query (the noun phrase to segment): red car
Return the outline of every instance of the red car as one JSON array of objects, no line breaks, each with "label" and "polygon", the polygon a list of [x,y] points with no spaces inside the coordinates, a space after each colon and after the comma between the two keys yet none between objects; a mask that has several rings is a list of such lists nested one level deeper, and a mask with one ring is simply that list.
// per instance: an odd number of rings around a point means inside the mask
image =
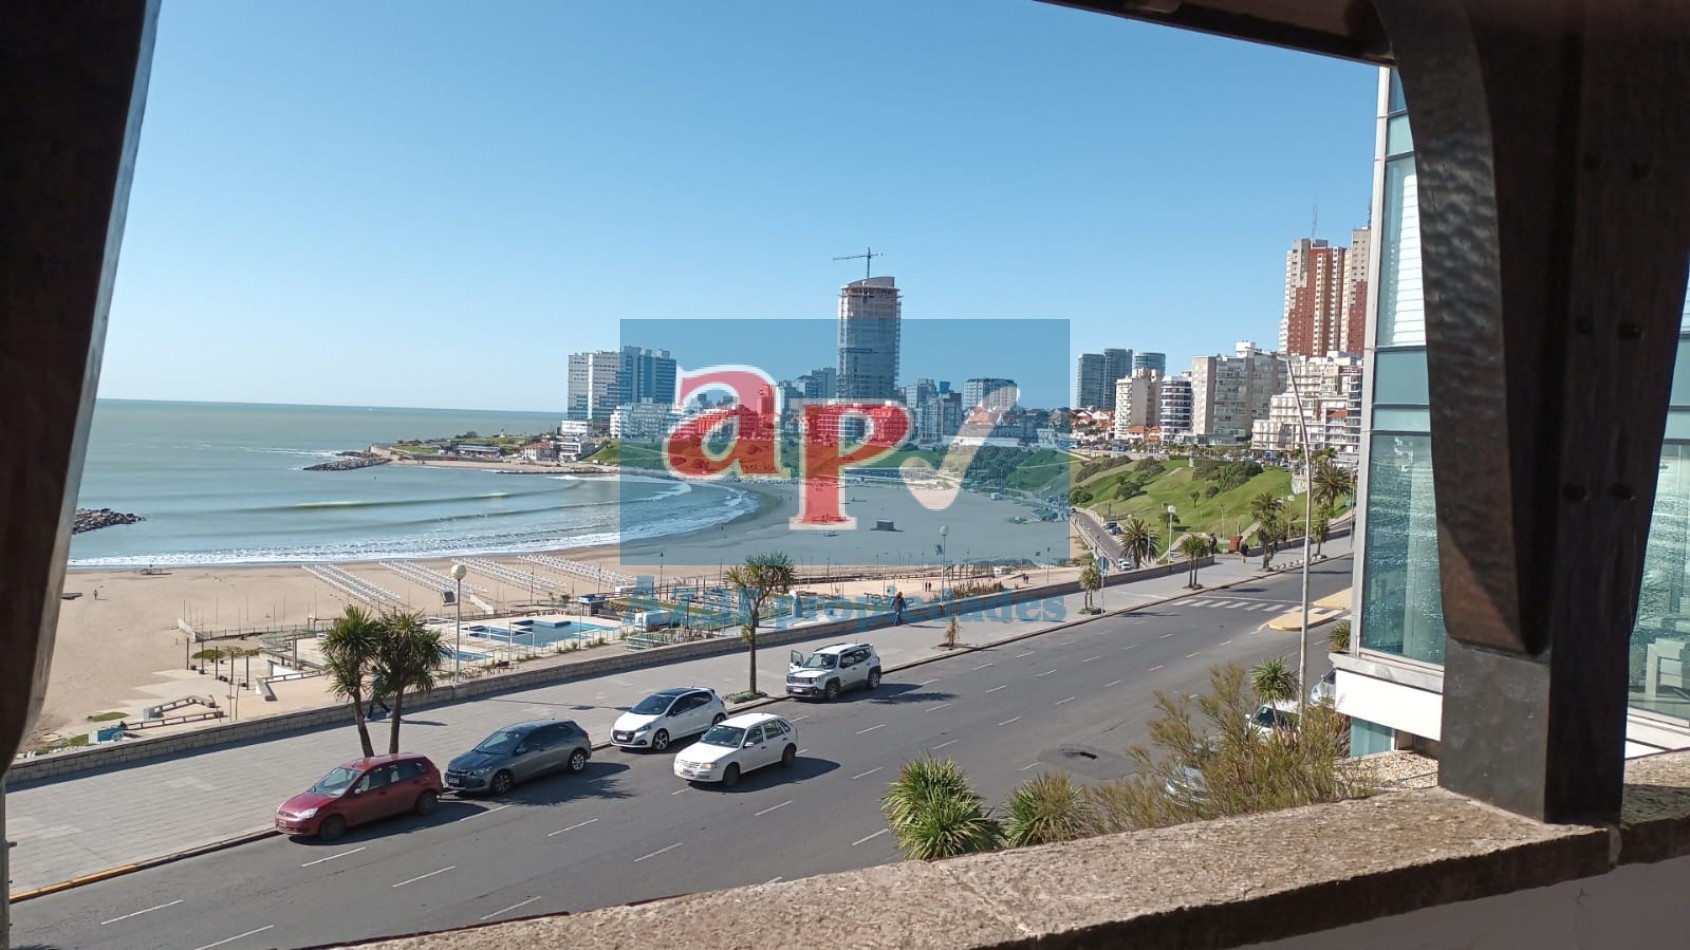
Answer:
[{"label": "red car", "polygon": [[429,759],[419,754],[397,754],[358,759],[335,768],[308,790],[285,801],[276,812],[275,827],[279,832],[292,836],[316,837],[327,842],[339,838],[348,827],[405,813],[429,814],[435,810],[443,785],[441,773]]}]

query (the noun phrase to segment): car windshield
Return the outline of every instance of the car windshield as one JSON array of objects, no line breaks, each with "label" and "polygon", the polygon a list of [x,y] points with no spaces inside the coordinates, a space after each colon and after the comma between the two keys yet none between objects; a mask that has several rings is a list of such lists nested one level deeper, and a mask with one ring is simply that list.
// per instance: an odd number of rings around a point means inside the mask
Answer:
[{"label": "car windshield", "polygon": [[526,737],[526,733],[519,731],[506,729],[498,732],[490,736],[477,746],[474,751],[485,754],[496,755],[509,754],[515,750]]},{"label": "car windshield", "polygon": [[674,699],[672,695],[657,694],[648,697],[632,708],[631,713],[643,715],[660,715],[667,711]]},{"label": "car windshield", "polygon": [[1264,706],[1255,713],[1254,721],[1256,725],[1266,728],[1271,728],[1282,725],[1287,726],[1294,725],[1296,720],[1295,714],[1276,710]]},{"label": "car windshield", "polygon": [[730,748],[740,748],[746,732],[743,728],[719,724],[707,731],[699,741],[706,744]]},{"label": "car windshield", "polygon": [[316,794],[327,796],[338,796],[344,793],[359,777],[361,772],[342,766],[334,769],[313,786],[310,791]]},{"label": "car windshield", "polygon": [[804,659],[801,667],[807,669],[833,669],[837,664],[837,656],[832,654],[812,654]]}]

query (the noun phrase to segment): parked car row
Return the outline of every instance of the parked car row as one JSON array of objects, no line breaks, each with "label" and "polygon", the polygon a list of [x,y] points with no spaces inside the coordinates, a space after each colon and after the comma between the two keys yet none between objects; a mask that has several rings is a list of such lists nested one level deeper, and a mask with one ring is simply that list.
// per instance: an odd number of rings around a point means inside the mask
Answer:
[{"label": "parked car row", "polygon": [[[277,832],[334,841],[352,827],[403,813],[430,814],[444,792],[507,794],[518,784],[552,773],[580,773],[592,757],[593,743],[589,733],[573,720],[536,720],[503,727],[449,762],[443,774],[427,756],[409,753],[361,758],[336,767],[311,787],[280,805],[273,821]],[[676,740],[699,736],[699,741],[674,760],[674,773],[687,781],[733,786],[744,774],[775,763],[790,768],[799,748],[795,725],[784,717],[754,712],[729,718],[724,700],[710,687],[683,687],[654,692],[617,719],[611,728],[610,743],[625,750],[664,752]],[[871,645],[847,643],[828,646],[808,655],[793,651],[786,686],[788,696],[833,700],[845,689],[879,687],[883,664]]]}]

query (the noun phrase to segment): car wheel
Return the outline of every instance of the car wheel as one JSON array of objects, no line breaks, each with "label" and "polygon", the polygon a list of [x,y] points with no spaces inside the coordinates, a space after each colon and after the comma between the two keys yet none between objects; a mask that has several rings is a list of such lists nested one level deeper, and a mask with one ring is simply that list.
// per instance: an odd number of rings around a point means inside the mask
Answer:
[{"label": "car wheel", "polygon": [[727,766],[723,774],[722,783],[723,787],[732,787],[736,785],[740,777],[740,769],[736,762]]},{"label": "car wheel", "polygon": [[878,668],[869,672],[866,686],[868,690],[873,690],[877,689],[881,681],[881,672]]},{"label": "car wheel", "polygon": [[588,758],[587,753],[580,749],[576,749],[572,753],[568,761],[568,770],[572,773],[578,773],[585,769]]},{"label": "car wheel", "polygon": [[499,770],[493,777],[490,784],[490,791],[496,795],[503,795],[510,792],[515,783],[513,774],[507,770]]},{"label": "car wheel", "polygon": [[788,768],[792,767],[796,759],[797,751],[795,745],[788,744],[783,751],[781,761],[782,766]]},{"label": "car wheel", "polygon": [[828,701],[836,700],[840,692],[840,686],[838,681],[829,681],[825,687],[824,698]]},{"label": "car wheel", "polygon": [[653,736],[651,744],[652,750],[659,752],[666,750],[670,743],[669,733],[665,730],[659,730]]},{"label": "car wheel", "polygon": [[421,815],[430,815],[436,810],[438,803],[438,794],[431,790],[426,790],[418,796],[414,808],[415,813]]},{"label": "car wheel", "polygon": [[318,829],[318,836],[321,841],[332,842],[342,837],[346,829],[345,819],[339,815],[331,815],[323,820]]},{"label": "car wheel", "polygon": [[713,727],[719,724],[725,720],[726,716],[721,713],[716,713],[711,720],[711,726]]}]

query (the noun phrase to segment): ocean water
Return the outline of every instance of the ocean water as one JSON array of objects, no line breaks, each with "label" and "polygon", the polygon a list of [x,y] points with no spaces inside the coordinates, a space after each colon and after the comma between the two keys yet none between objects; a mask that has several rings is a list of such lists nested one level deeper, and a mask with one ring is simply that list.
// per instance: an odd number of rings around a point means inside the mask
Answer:
[{"label": "ocean water", "polygon": [[71,545],[71,566],[193,565],[436,557],[549,550],[684,533],[724,522],[756,507],[755,497],[729,487],[651,479],[516,473],[388,465],[340,472],[305,472],[305,467],[376,442],[447,437],[473,431],[481,435],[535,433],[554,429],[560,416],[549,414],[375,408],[100,400],[95,410],[78,507],[114,509],[144,516],[143,522],[74,535]]}]

